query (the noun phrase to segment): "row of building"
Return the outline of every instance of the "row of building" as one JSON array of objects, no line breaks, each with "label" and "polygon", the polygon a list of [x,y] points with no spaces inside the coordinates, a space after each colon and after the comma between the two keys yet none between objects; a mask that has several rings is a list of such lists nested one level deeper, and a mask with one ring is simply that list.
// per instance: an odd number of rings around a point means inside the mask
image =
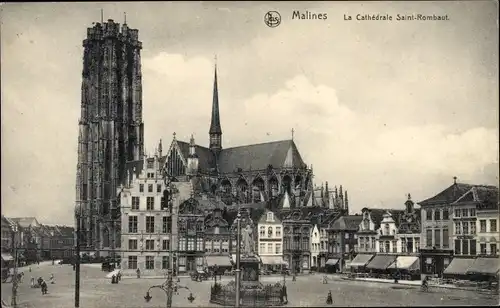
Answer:
[{"label": "row of building", "polygon": [[5,262],[12,262],[17,252],[17,258],[20,264],[25,263],[32,263],[43,260],[51,260],[71,257],[74,251],[74,228],[72,227],[57,225],[46,225],[39,223],[35,217],[26,217],[11,218],[1,215],[1,248],[2,264]]},{"label": "row of building", "polygon": [[[266,201],[227,205],[219,195],[211,196],[196,190],[199,180],[195,176],[175,182],[178,192],[172,214],[165,207],[163,199],[163,182],[157,157],[145,159],[143,171],[133,173],[128,182],[120,188],[121,220],[121,239],[113,242],[121,242],[122,268],[134,270],[138,268],[144,271],[160,271],[168,268],[169,252],[172,244],[175,266],[180,272],[197,270],[210,265],[231,267],[231,257],[236,251],[235,221],[238,211],[248,217],[243,227],[250,223],[253,230],[255,249],[267,269],[275,270],[285,265],[295,272],[326,269],[330,266],[337,270],[342,270],[359,254],[411,255],[420,257],[425,250],[425,258],[431,258],[432,272],[441,273],[454,257],[472,257],[482,255],[498,256],[498,188],[493,186],[463,184],[455,182],[435,196],[418,203],[421,207],[417,207],[410,197],[396,209],[363,208],[360,214],[349,215],[347,196],[343,196],[342,189],[330,193],[336,197],[334,206],[325,206],[324,189],[316,187],[310,197],[316,204],[311,206],[294,204],[287,188],[278,189],[275,196]],[[111,239],[102,239],[108,245],[113,244]],[[169,243],[171,232],[173,243]]]}]

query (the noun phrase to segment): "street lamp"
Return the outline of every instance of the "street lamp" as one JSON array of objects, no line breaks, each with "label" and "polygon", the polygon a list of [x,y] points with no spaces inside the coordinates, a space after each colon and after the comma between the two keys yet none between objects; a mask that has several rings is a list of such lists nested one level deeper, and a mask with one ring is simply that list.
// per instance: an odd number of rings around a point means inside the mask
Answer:
[{"label": "street lamp", "polygon": [[240,264],[240,258],[241,250],[240,252],[241,240],[241,214],[242,213],[238,212],[237,217],[237,233],[236,260],[235,279],[236,281],[235,286],[236,290],[235,291],[235,307],[240,307],[240,280],[241,275]]},{"label": "street lamp", "polygon": [[187,289],[190,293],[189,297],[187,299],[192,303],[195,299],[192,292],[191,291],[188,287],[175,284],[175,287],[173,284],[173,279],[169,279],[166,281],[161,285],[154,285],[150,287],[149,288],[144,297],[145,301],[148,302],[152,299],[152,296],[150,295],[150,291],[155,288],[160,289],[164,291],[167,297],[167,302],[166,306],[167,308],[171,308],[172,300],[172,290],[175,288],[180,288]]},{"label": "street lamp", "polygon": [[12,292],[11,307],[16,308],[17,306],[17,291],[18,287],[17,270],[17,264],[18,260],[17,255],[17,244],[15,238],[16,238],[15,234],[17,233],[17,226],[13,224],[12,240],[12,244],[14,256],[14,264],[13,273],[12,284],[13,282],[12,288]]}]

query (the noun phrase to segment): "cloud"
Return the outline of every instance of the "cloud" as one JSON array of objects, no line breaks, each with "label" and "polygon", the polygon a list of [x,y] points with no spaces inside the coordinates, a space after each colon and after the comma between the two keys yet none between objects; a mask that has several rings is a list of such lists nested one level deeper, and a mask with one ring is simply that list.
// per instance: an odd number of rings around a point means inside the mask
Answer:
[{"label": "cloud", "polygon": [[[409,192],[416,198],[423,199],[436,192],[435,178],[443,178],[443,188],[451,182],[454,175],[463,180],[473,180],[477,183],[496,183],[491,174],[485,177],[485,168],[498,163],[498,130],[478,127],[462,131],[452,131],[447,126],[433,124],[390,127],[378,115],[355,112],[349,108],[349,102],[340,101],[334,88],[320,84],[315,84],[302,75],[298,75],[285,82],[273,93],[259,93],[247,98],[234,100],[230,98],[230,89],[222,86],[230,76],[226,76],[223,72],[219,74],[220,105],[224,147],[291,138],[291,128],[295,129],[295,139],[307,163],[315,165],[316,182],[330,181],[330,185],[341,184],[350,191],[352,208],[359,209],[377,200],[390,200],[395,196],[399,196],[400,203],[404,202],[403,195]],[[145,58],[145,67],[156,67],[148,73],[148,87],[158,89],[176,89],[163,96],[156,92],[157,100],[150,97],[147,101],[155,100],[155,107],[144,107],[166,111],[160,114],[147,112],[145,116],[147,135],[156,137],[148,140],[149,147],[154,147],[159,136],[170,139],[166,132],[177,131],[178,138],[185,139],[194,132],[198,144],[206,145],[208,141],[208,129],[210,122],[212,91],[212,65],[209,60],[197,59],[188,59],[180,55],[170,55],[162,53],[149,60]],[[181,71],[179,79],[174,77]],[[172,102],[183,102],[178,106]],[[153,119],[164,119],[157,123]],[[390,204],[395,208],[401,204]]]}]

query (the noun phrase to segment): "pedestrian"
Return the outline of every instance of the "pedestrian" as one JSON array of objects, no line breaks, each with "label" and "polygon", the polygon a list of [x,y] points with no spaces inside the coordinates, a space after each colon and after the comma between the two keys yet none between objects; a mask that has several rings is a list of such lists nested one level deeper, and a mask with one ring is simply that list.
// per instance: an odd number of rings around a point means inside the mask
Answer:
[{"label": "pedestrian", "polygon": [[31,278],[31,288],[35,288],[35,280],[33,276]]},{"label": "pedestrian", "polygon": [[41,285],[41,289],[42,295],[43,295],[47,294],[48,288],[46,282],[42,279]]},{"label": "pedestrian", "polygon": [[333,302],[331,291],[329,291],[327,296],[326,303],[326,304],[331,305]]},{"label": "pedestrian", "polygon": [[30,273],[32,270],[30,265],[29,270]]},{"label": "pedestrian", "polygon": [[139,268],[138,267],[136,271],[137,277],[137,278],[141,278],[140,277],[141,272]]},{"label": "pedestrian", "polygon": [[53,272],[52,274],[51,274],[49,279],[51,284],[55,284],[55,280]]}]

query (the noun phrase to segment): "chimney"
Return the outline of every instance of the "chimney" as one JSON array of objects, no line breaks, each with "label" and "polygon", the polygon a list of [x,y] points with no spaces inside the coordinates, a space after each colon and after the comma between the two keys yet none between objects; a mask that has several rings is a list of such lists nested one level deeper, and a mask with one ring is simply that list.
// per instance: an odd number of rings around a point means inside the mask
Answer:
[{"label": "chimney", "polygon": [[455,176],[453,177],[454,181],[454,185],[458,184],[457,183],[457,177]]}]

